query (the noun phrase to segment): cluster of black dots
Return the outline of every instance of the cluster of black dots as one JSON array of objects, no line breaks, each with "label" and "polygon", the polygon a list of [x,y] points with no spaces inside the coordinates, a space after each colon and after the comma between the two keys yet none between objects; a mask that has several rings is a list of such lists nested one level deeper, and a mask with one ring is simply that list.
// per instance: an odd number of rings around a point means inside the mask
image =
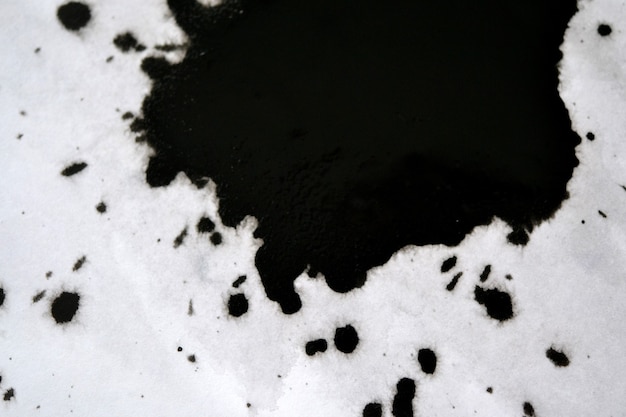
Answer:
[{"label": "cluster of black dots", "polygon": [[[349,324],[335,329],[335,334],[333,340],[335,346],[337,350],[345,354],[349,354],[355,351],[358,345],[359,341],[358,333],[352,325]],[[305,345],[305,351],[308,356],[313,356],[319,353],[327,352],[328,344],[326,340],[327,339],[320,338],[309,341]]]},{"label": "cluster of black dots", "polygon": [[[227,307],[229,315],[233,317],[240,317],[246,313],[247,313],[249,307],[249,303],[247,298],[243,292],[238,292],[230,295],[227,303]],[[245,282],[247,278],[245,275],[241,275],[232,283],[232,287],[238,289]]]}]

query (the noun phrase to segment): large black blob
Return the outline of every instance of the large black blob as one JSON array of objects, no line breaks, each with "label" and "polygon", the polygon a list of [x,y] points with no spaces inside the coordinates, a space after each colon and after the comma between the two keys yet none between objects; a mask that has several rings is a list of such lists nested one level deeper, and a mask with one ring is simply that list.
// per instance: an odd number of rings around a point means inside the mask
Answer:
[{"label": "large black blob", "polygon": [[[297,312],[301,304],[291,282],[306,269],[323,273],[331,289],[343,292],[362,285],[370,268],[385,263],[394,252],[406,245],[457,244],[476,226],[488,224],[495,215],[509,223],[518,238],[554,213],[567,196],[566,184],[577,164],[574,149],[581,139],[571,130],[569,116],[557,93],[559,49],[568,20],[576,10],[576,1],[452,0],[444,2],[405,0],[256,0],[226,1],[220,6],[208,9],[191,0],[168,0],[175,19],[191,40],[183,62],[172,66],[160,58],[147,58],[141,67],[155,80],[153,90],[144,102],[145,136],[156,152],[147,169],[147,179],[151,186],[166,186],[180,170],[196,181],[209,176],[217,185],[222,221],[232,227],[249,214],[260,220],[256,234],[265,241],[255,259],[268,296],[280,303],[285,313]],[[515,238],[510,241],[522,244],[527,240]]]}]

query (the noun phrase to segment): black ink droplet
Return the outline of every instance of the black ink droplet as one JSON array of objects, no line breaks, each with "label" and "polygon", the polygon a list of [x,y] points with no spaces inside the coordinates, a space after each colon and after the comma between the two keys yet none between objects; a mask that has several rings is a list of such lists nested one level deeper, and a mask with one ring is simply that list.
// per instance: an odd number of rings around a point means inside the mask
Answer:
[{"label": "black ink droplet", "polygon": [[492,392],[493,394],[493,388],[491,387],[487,387],[486,391],[491,394]]},{"label": "black ink droplet", "polygon": [[46,292],[45,290],[42,290],[34,296],[33,295],[32,302],[35,303],[36,303],[41,300],[45,296]]},{"label": "black ink droplet", "polygon": [[492,318],[501,321],[510,320],[513,316],[512,302],[510,295],[507,293],[494,288],[486,290],[478,286],[476,286],[474,291],[475,299],[478,303],[486,307],[488,315]]},{"label": "black ink droplet", "polygon": [[480,282],[485,282],[488,278],[491,272],[491,265],[486,265],[480,275]]},{"label": "black ink droplet", "polygon": [[232,286],[235,288],[237,288],[246,281],[247,277],[246,275],[241,275],[243,276],[239,276],[233,283]]},{"label": "black ink droplet", "polygon": [[88,165],[87,163],[83,162],[77,162],[68,166],[61,171],[62,176],[68,176],[66,177],[72,176],[80,172],[85,169]]},{"label": "black ink droplet", "polygon": [[91,12],[89,7],[84,3],[72,1],[62,5],[57,10],[57,16],[65,28],[72,31],[77,31],[86,26],[91,18]]},{"label": "black ink droplet", "polygon": [[128,52],[132,49],[138,52],[145,50],[145,46],[140,44],[137,40],[135,36],[130,32],[126,32],[117,35],[113,41],[114,45],[123,52]]},{"label": "black ink droplet", "polygon": [[3,400],[5,401],[9,401],[13,398],[15,397],[15,391],[13,388],[9,388],[11,389],[6,390],[3,396]]},{"label": "black ink droplet", "polygon": [[576,0],[563,0],[554,7],[545,2],[513,19],[511,10],[488,3],[453,0],[444,4],[397,0],[388,4],[367,0],[356,9],[349,2],[294,0],[224,2],[209,9],[191,0],[170,0],[168,4],[177,23],[188,35],[189,45],[182,63],[169,66],[165,61],[145,60],[144,70],[154,78],[152,92],[142,103],[146,140],[157,152],[148,165],[145,178],[151,186],[166,186],[182,170],[193,181],[208,177],[216,183],[220,217],[225,225],[234,227],[250,214],[260,221],[254,234],[265,242],[256,254],[255,262],[268,297],[279,302],[284,313],[294,313],[302,306],[292,281],[309,267],[321,273],[332,290],[346,292],[364,284],[368,270],[387,261],[393,253],[407,245],[458,244],[475,226],[489,224],[496,215],[513,228],[512,243],[524,245],[533,226],[551,217],[567,196],[566,185],[577,163],[575,147],[580,142],[558,93],[558,65],[563,34],[576,8]]},{"label": "black ink droplet", "polygon": [[312,356],[319,352],[325,352],[327,349],[327,341],[324,339],[315,339],[317,340],[310,341],[306,343],[305,347],[305,351],[308,356]]},{"label": "black ink droplet", "polygon": [[600,24],[597,29],[598,34],[599,34],[604,37],[608,36],[612,33],[612,29],[610,25],[603,23],[604,24]]},{"label": "black ink droplet", "polygon": [[413,417],[413,406],[412,402],[416,392],[416,386],[414,380],[407,378],[403,378],[396,384],[397,392],[393,399],[392,414],[396,417]]},{"label": "black ink droplet", "polygon": [[534,408],[531,403],[527,402],[526,401],[523,405],[523,410],[526,417],[533,417],[535,416],[535,412]]},{"label": "black ink droplet", "polygon": [[75,272],[79,270],[84,264],[86,261],[86,256],[81,256],[75,263],[73,266],[72,271]]},{"label": "black ink droplet", "polygon": [[105,213],[107,209],[107,207],[105,203],[104,202],[100,202],[96,207],[96,210],[101,214]]},{"label": "black ink droplet", "polygon": [[188,233],[187,228],[185,227],[174,240],[173,245],[174,248],[178,248],[184,241],[184,240]]},{"label": "black ink droplet", "polygon": [[459,279],[463,274],[463,272],[460,272],[456,274],[455,275],[451,281],[450,281],[446,287],[447,290],[450,291],[454,290],[457,284]]},{"label": "black ink droplet", "polygon": [[230,315],[234,317],[240,317],[248,311],[249,304],[247,299],[245,295],[241,293],[235,294],[230,296],[228,303],[228,310]]},{"label": "black ink droplet", "polygon": [[195,363],[196,361],[196,356],[194,355],[189,355],[187,358],[189,362]]},{"label": "black ink droplet", "polygon": [[558,351],[552,347],[546,351],[546,357],[552,361],[555,366],[560,367],[567,367],[570,363],[569,359],[562,351]]},{"label": "black ink droplet", "polygon": [[5,294],[4,288],[0,287],[0,306],[2,306],[5,300],[6,295]]},{"label": "black ink droplet", "polygon": [[354,327],[350,325],[345,326],[336,329],[334,339],[334,343],[337,349],[342,352],[348,354],[353,352],[356,348],[359,342],[359,338],[357,332]]},{"label": "black ink droplet", "polygon": [[441,266],[441,273],[445,273],[449,271],[455,266],[457,261],[457,257],[456,256],[452,256],[444,261]]},{"label": "black ink droplet", "polygon": [[80,296],[78,294],[70,292],[63,292],[52,302],[51,309],[51,313],[56,322],[59,324],[70,322],[74,317],[79,307]]},{"label": "black ink droplet", "polygon": [[214,223],[210,218],[206,217],[202,217],[197,224],[197,231],[200,233],[208,233],[212,232],[215,228],[215,224]]},{"label": "black ink droplet", "polygon": [[217,246],[221,244],[223,240],[222,236],[219,232],[215,232],[211,234],[210,239],[210,240],[213,245]]},{"label": "black ink droplet", "polygon": [[382,417],[382,405],[379,403],[369,403],[364,407],[362,415],[364,417]]},{"label": "black ink droplet", "polygon": [[593,141],[595,138],[595,137],[594,133],[590,132],[589,131],[586,135],[586,137],[589,141]]},{"label": "black ink droplet", "polygon": [[435,371],[437,363],[437,358],[434,352],[430,349],[425,348],[419,350],[418,355],[418,361],[420,365],[423,372],[427,374],[433,374]]}]

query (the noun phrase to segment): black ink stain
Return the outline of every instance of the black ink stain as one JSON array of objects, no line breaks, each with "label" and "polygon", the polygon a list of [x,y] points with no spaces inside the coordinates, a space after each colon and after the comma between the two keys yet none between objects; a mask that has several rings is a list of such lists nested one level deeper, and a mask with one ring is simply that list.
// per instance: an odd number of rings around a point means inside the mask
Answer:
[{"label": "black ink stain", "polygon": [[233,282],[232,286],[235,288],[237,288],[246,281],[247,277],[246,275],[241,275]]},{"label": "black ink stain", "polygon": [[103,202],[102,201],[96,206],[96,210],[101,214],[105,213],[107,209],[107,205]]},{"label": "black ink stain", "polygon": [[187,312],[188,316],[192,316],[194,313],[193,301],[190,298],[188,305],[188,310]]},{"label": "black ink stain", "polygon": [[51,305],[51,313],[57,324],[61,324],[69,322],[73,319],[79,307],[80,296],[76,293],[70,292],[63,292],[55,298]]},{"label": "black ink stain", "polygon": [[369,403],[364,407],[362,415],[364,417],[382,417],[382,405],[379,403]]},{"label": "black ink stain", "polygon": [[146,49],[145,45],[140,44],[132,32],[126,32],[117,35],[113,41],[114,45],[123,52],[126,53],[132,50],[140,52]]},{"label": "black ink stain", "polygon": [[597,29],[598,34],[599,34],[603,37],[609,36],[612,32],[612,29],[610,25],[603,23],[599,25]]},{"label": "black ink stain", "polygon": [[598,213],[601,217],[606,218],[607,218],[607,216],[603,211],[599,210],[598,209]]},{"label": "black ink stain", "polygon": [[228,310],[230,315],[234,317],[240,317],[248,311],[249,305],[248,301],[245,295],[241,293],[230,295],[228,302]]},{"label": "black ink stain", "polygon": [[83,162],[75,162],[63,169],[61,172],[62,175],[67,177],[72,176],[84,170],[88,165],[87,163]]},{"label": "black ink stain", "polygon": [[75,263],[73,266],[72,271],[75,272],[79,270],[83,266],[86,261],[86,256],[81,256]]},{"label": "black ink stain", "polygon": [[75,2],[71,1],[62,5],[57,10],[57,17],[66,29],[72,31],[77,31],[86,26],[91,18],[91,13],[90,9],[86,4],[79,2]]},{"label": "black ink stain", "polygon": [[457,257],[456,256],[452,256],[452,257],[446,259],[442,264],[440,269],[442,273],[445,273],[449,271],[455,266],[457,261]]},{"label": "black ink stain", "polygon": [[178,248],[184,241],[184,240],[188,233],[187,228],[188,227],[185,227],[174,240],[173,245],[174,248]]},{"label": "black ink stain", "polygon": [[196,356],[194,355],[189,355],[187,358],[189,362],[194,363],[196,362]]},{"label": "black ink stain", "polygon": [[535,412],[534,408],[530,402],[524,402],[523,406],[523,410],[526,417],[533,417],[535,416]]},{"label": "black ink stain", "polygon": [[484,289],[476,285],[474,293],[475,299],[479,304],[484,305],[489,316],[494,319],[501,321],[505,321],[511,319],[513,315],[512,303],[510,295],[506,292],[495,289]]},{"label": "black ink stain", "polygon": [[423,372],[427,374],[434,374],[436,368],[437,362],[437,358],[434,352],[430,349],[424,348],[426,349],[420,349],[418,353],[418,361],[420,365]]},{"label": "black ink stain", "polygon": [[456,274],[455,275],[446,287],[446,290],[451,291],[455,288],[458,282],[458,281],[463,274],[463,272],[460,272]]},{"label": "black ink stain", "polygon": [[475,226],[489,224],[496,215],[511,226],[510,243],[525,245],[535,225],[552,216],[567,196],[566,185],[577,162],[574,149],[581,139],[571,129],[570,119],[558,93],[559,48],[568,22],[576,10],[576,1],[546,2],[527,7],[457,0],[443,4],[398,0],[388,3],[366,0],[355,7],[349,2],[292,0],[228,1],[210,9],[192,0],[168,0],[168,4],[178,24],[191,39],[183,62],[174,65],[161,58],[146,58],[141,67],[154,80],[153,89],[142,105],[145,139],[156,150],[146,169],[147,182],[154,187],[167,185],[182,170],[193,180],[209,177],[216,183],[223,224],[234,227],[248,214],[260,220],[255,235],[265,241],[254,259],[269,298],[279,302],[284,313],[298,312],[302,304],[291,282],[309,267],[322,273],[331,289],[342,293],[363,285],[368,269],[385,263],[394,252],[407,245],[458,244]]},{"label": "black ink stain", "polygon": [[493,394],[493,388],[491,387],[487,387],[486,391],[491,394],[492,392]]},{"label": "black ink stain", "polygon": [[590,132],[589,131],[586,135],[586,138],[590,141],[591,141],[595,140],[595,136],[594,133]]},{"label": "black ink stain", "polygon": [[491,265],[486,265],[480,275],[480,282],[485,282],[488,278],[491,272]]},{"label": "black ink stain", "polygon": [[197,229],[198,233],[208,233],[212,232],[215,228],[215,224],[214,223],[210,218],[206,217],[202,217],[197,224]]},{"label": "black ink stain", "polygon": [[35,303],[36,303],[41,300],[45,296],[46,292],[47,291],[43,290],[39,292],[34,296],[33,295],[32,302]]},{"label": "black ink stain", "polygon": [[359,342],[359,338],[356,330],[352,325],[348,325],[336,329],[334,339],[334,343],[337,349],[342,352],[348,354],[353,352],[356,348]]},{"label": "black ink stain", "polygon": [[416,391],[416,386],[414,380],[407,378],[403,378],[398,382],[396,387],[397,391],[394,397],[392,407],[392,414],[396,417],[413,417],[413,401]]},{"label": "black ink stain", "polygon": [[216,246],[220,245],[223,241],[223,239],[222,235],[218,232],[215,232],[211,234],[210,239],[211,243]]},{"label": "black ink stain", "polygon": [[9,401],[13,399],[15,396],[15,392],[14,388],[8,388],[10,389],[6,390],[3,396],[3,400],[5,401]]},{"label": "black ink stain", "polygon": [[558,367],[567,367],[570,363],[569,358],[561,351],[555,349],[552,347],[546,351],[546,357],[551,360],[554,365]]},{"label": "black ink stain", "polygon": [[326,351],[327,349],[327,341],[324,339],[315,339],[317,340],[310,341],[306,343],[305,347],[305,351],[308,356],[312,356],[316,354],[317,353],[322,353]]}]

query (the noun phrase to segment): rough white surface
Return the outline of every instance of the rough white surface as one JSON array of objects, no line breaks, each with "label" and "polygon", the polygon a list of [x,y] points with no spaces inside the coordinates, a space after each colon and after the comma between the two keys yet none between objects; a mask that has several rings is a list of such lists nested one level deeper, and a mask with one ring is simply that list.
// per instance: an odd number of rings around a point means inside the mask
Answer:
[{"label": "rough white surface", "polygon": [[[0,403],[0,415],[179,416],[359,416],[367,402],[380,401],[388,417],[397,381],[406,376],[417,382],[416,416],[520,416],[523,402],[531,401],[538,416],[621,416],[626,411],[626,324],[626,279],[626,167],[626,117],[626,37],[619,26],[626,21],[626,5],[616,0],[581,1],[565,37],[561,93],[582,141],[576,152],[581,162],[568,187],[571,196],[552,220],[539,226],[524,249],[505,244],[508,227],[500,221],[475,230],[459,247],[406,247],[385,265],[371,270],[365,287],[346,294],[333,293],[321,280],[301,276],[295,284],[304,304],[300,313],[287,317],[266,297],[254,265],[254,254],[263,242],[252,238],[256,220],[249,218],[236,229],[225,228],[217,218],[217,201],[210,187],[198,191],[182,173],[168,188],[150,189],[144,181],[144,169],[151,151],[146,145],[136,143],[121,115],[128,110],[136,114],[151,83],[138,67],[143,57],[157,53],[153,45],[186,41],[163,1],[89,0],[93,20],[77,34],[65,30],[55,16],[59,1],[3,0],[0,7],[0,285],[7,295],[0,312],[0,396],[12,387],[16,397]],[[502,324],[489,318],[472,294],[485,264],[494,266],[487,286],[505,289],[512,295],[516,317]],[[72,322],[59,326],[50,315],[50,304],[61,291],[77,291],[81,295],[79,311]],[[226,304],[234,280],[244,273],[249,279],[240,287],[250,302],[249,312],[237,320],[227,315]],[[359,332],[360,344],[351,356],[339,352],[331,345],[335,328],[351,323]],[[141,53],[122,54],[111,40],[128,29],[149,49]],[[194,229],[203,214],[215,220],[225,243],[216,247]],[[432,348],[439,357],[435,375],[424,375],[415,358],[420,347]],[[304,353],[305,342],[319,337],[329,340],[328,352],[310,358]],[[557,369],[544,355],[550,346],[564,350],[572,364]],[[88,163],[87,169],[72,177],[60,176],[61,169],[78,160]],[[438,271],[444,259],[454,254],[460,261],[445,277]],[[610,37],[599,37],[596,28],[601,21],[613,25]],[[456,272],[464,272],[454,292],[445,291],[446,285]],[[190,233],[177,250],[172,241],[186,227]],[[73,273],[73,264],[86,255],[85,266]],[[103,200],[108,210],[102,215],[94,207]],[[33,304],[32,297],[45,289],[44,299]],[[588,130],[596,133],[594,142],[583,138]],[[181,51],[168,54],[170,60],[181,59]]]}]

